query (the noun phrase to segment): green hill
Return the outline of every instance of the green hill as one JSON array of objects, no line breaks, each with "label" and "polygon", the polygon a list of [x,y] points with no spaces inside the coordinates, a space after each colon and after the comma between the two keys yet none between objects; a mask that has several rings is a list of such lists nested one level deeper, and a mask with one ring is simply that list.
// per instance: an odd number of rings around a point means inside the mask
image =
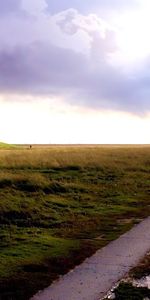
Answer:
[{"label": "green hill", "polygon": [[1,142],[0,143],[0,149],[10,149],[16,147],[13,145]]}]

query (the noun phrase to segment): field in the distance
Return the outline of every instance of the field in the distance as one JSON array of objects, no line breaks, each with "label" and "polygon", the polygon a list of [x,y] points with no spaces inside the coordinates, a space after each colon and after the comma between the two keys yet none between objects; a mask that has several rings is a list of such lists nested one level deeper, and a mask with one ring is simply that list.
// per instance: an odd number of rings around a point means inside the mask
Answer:
[{"label": "field in the distance", "polygon": [[1,227],[0,238],[0,255],[1,259],[0,270],[0,300],[20,299],[26,300],[38,290],[47,286],[58,276],[82,261],[86,256],[90,255],[99,248],[129,229],[134,223],[149,215],[150,209],[150,146],[48,146],[39,146],[28,147],[30,146],[8,147],[1,147],[0,152],[0,223]]}]

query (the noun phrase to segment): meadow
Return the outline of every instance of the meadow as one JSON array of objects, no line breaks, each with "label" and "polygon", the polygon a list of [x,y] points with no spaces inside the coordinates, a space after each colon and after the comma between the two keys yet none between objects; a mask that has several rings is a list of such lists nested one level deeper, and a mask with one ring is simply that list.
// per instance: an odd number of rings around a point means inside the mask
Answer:
[{"label": "meadow", "polygon": [[47,286],[57,277],[81,262],[88,256],[120,235],[142,219],[150,214],[150,146],[118,146],[90,146],[54,146],[33,146],[31,150],[28,145],[22,146],[9,146],[0,144],[0,223],[1,227],[0,236],[0,300],[28,300],[33,294]]}]

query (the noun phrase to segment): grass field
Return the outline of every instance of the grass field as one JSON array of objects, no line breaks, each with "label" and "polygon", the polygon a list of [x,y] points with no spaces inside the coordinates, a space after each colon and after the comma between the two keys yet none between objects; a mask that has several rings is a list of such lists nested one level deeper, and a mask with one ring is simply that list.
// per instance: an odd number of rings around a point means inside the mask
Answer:
[{"label": "grass field", "polygon": [[59,274],[63,274],[68,270],[98,249],[124,232],[141,219],[149,215],[150,211],[150,146],[44,146],[34,146],[29,150],[29,146],[11,147],[4,147],[0,145],[0,222],[1,226],[0,239],[1,262],[0,267],[0,300],[26,300],[37,291],[49,285]]}]

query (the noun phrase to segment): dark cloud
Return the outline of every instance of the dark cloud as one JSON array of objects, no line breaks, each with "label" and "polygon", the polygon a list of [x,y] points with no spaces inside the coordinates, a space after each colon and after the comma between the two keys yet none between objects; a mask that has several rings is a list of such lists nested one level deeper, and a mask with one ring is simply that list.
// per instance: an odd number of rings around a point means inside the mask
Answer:
[{"label": "dark cloud", "polygon": [[141,81],[141,77],[131,78],[128,76],[123,74],[120,70],[109,65],[106,61],[103,52],[101,54],[101,60],[94,67],[82,54],[78,54],[71,50],[66,50],[59,47],[37,43],[35,43],[26,48],[17,48],[12,51],[2,52],[0,54],[0,88],[1,92],[19,93],[45,95],[60,95],[66,97],[67,100],[78,105],[83,105],[91,107],[100,108],[119,109],[138,113],[146,111],[150,109],[150,104],[149,99],[150,93],[149,82],[148,78],[143,78]]},{"label": "dark cloud", "polygon": [[85,60],[84,56],[80,54],[75,54],[72,50],[67,50],[51,45],[44,45],[40,43],[35,43],[27,47],[18,47],[12,50],[8,51],[0,51],[0,86],[1,92],[19,92],[24,93],[28,92],[32,94],[36,93],[41,94],[49,94],[52,92],[56,93],[65,89],[69,89],[75,82],[78,77],[79,77],[81,72],[79,66],[82,66],[82,73],[85,66]]}]

